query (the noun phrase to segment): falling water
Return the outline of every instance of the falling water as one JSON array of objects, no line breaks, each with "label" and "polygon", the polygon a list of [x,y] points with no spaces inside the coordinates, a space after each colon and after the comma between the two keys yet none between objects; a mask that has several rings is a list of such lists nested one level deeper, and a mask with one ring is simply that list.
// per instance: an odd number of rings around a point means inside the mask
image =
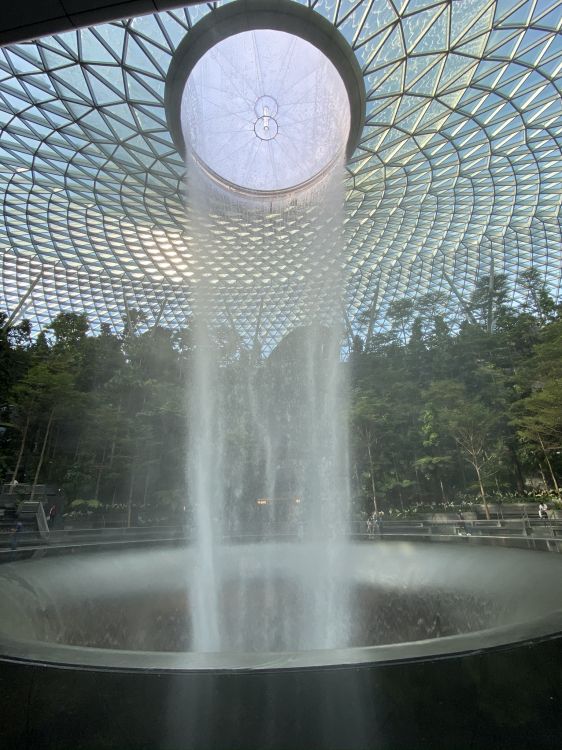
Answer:
[{"label": "falling water", "polygon": [[[277,634],[271,639],[255,636],[265,650],[333,647],[345,642],[341,615],[334,617],[335,609],[346,609],[346,589],[339,581],[345,564],[341,539],[346,534],[349,515],[349,492],[347,482],[347,440],[344,417],[345,367],[340,361],[342,305],[341,249],[343,225],[343,167],[336,168],[312,191],[276,202],[240,199],[210,183],[195,164],[188,164],[188,226],[199,265],[193,298],[193,355],[188,387],[188,432],[187,479],[196,532],[197,565],[190,594],[194,651],[238,650],[247,639],[236,635],[252,629],[244,603],[248,588],[254,585],[255,570],[244,570],[235,577],[221,565],[224,539],[232,535],[288,533],[302,539],[302,569],[295,581],[279,580],[268,567],[267,546],[257,546],[267,632]],[[222,227],[261,226],[274,214],[303,234],[294,238],[292,263],[301,270],[297,279],[276,281],[272,274],[260,297],[275,300],[276,315],[302,319],[266,356],[255,341],[245,343],[225,368],[218,339],[226,318],[230,335],[238,339],[240,332],[232,330],[247,311],[252,292],[241,284],[232,290],[236,305],[227,309],[215,282],[220,263]],[[298,631],[283,619],[283,601],[287,588],[296,588],[307,612]],[[274,265],[279,238],[262,233],[255,251]],[[220,600],[226,596],[235,603],[225,623]]]},{"label": "falling water", "polygon": [[188,457],[188,492],[194,513],[197,550],[196,563],[198,567],[193,578],[193,590],[191,594],[191,606],[194,648],[198,651],[215,651],[220,647],[218,612],[218,585],[216,569],[216,549],[221,540],[222,529],[217,526],[220,519],[218,513],[223,503],[224,484],[222,480],[220,429],[219,421],[220,413],[217,357],[206,326],[207,317],[202,309],[193,326],[193,333],[195,354],[188,394],[189,434]]}]

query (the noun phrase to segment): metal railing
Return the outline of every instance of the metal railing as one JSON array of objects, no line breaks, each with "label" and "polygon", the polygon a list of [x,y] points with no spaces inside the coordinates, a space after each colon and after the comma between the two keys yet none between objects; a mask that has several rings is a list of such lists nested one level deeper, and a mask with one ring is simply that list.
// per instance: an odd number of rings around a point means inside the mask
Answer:
[{"label": "metal railing", "polygon": [[[485,520],[479,519],[469,520],[461,519],[437,521],[421,519],[385,520],[367,530],[364,525],[356,527],[354,536],[365,540],[387,538],[430,538],[443,541],[457,539],[492,541],[520,541],[522,546],[562,551],[562,519],[549,519],[530,518],[526,516],[518,518]],[[536,543],[543,542],[542,546]]]},{"label": "metal railing", "polygon": [[113,546],[139,544],[187,541],[188,537],[184,529],[177,526],[171,527],[131,527],[88,529],[60,529],[52,530],[47,539],[41,537],[36,530],[24,529],[15,533],[12,531],[0,533],[0,559],[5,559],[7,553],[33,552],[40,550],[60,550],[76,548],[98,548],[102,546]]},{"label": "metal railing", "polygon": [[[434,520],[411,518],[413,519],[384,520],[374,527],[372,533],[391,533],[407,529],[424,533],[464,534],[489,532],[494,533],[500,530],[525,536],[530,534],[541,533],[548,536],[555,536],[562,532],[562,519],[544,519],[523,516],[516,518],[500,518],[488,520],[482,519],[470,519]],[[361,528],[357,527],[357,533],[369,533],[365,526]]]},{"label": "metal railing", "polygon": [[[531,519],[527,518],[487,520],[450,520],[436,521],[412,518],[397,520],[386,520],[369,530],[362,524],[356,524],[351,533],[351,538],[367,542],[385,539],[418,539],[446,541],[460,540],[473,541],[520,542],[519,546],[551,549],[562,552],[562,519]],[[51,529],[48,539],[42,538],[37,530],[23,529],[16,533],[6,530],[0,531],[0,559],[6,559],[6,553],[47,550],[60,550],[76,548],[93,548],[138,544],[191,542],[191,532],[184,527],[175,525],[85,529]],[[281,526],[256,532],[225,534],[224,539],[234,543],[270,540],[292,540],[309,536],[304,528],[291,529]]]}]

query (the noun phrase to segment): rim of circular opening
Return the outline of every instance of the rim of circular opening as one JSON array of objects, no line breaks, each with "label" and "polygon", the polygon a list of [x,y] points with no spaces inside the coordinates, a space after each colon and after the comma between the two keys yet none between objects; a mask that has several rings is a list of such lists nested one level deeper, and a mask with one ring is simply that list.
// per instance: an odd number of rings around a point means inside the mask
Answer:
[{"label": "rim of circular opening", "polygon": [[[325,18],[313,10],[289,0],[277,0],[268,4],[261,0],[237,0],[210,12],[189,30],[175,51],[166,77],[164,99],[166,117],[169,130],[178,152],[185,157],[186,147],[181,121],[181,108],[182,96],[187,80],[197,63],[207,51],[223,40],[246,31],[269,30],[286,32],[309,42],[328,58],[342,79],[348,96],[350,112],[350,128],[345,150],[347,160],[351,159],[360,139],[365,120],[366,97],[362,71],[351,47],[340,32]],[[317,181],[332,168],[336,158],[308,180],[286,189],[265,191],[253,190],[230,182],[212,171],[200,158],[196,158],[197,163],[214,181],[218,181],[221,186],[249,196],[272,197],[299,191]]]},{"label": "rim of circular opening", "polygon": [[192,149],[190,156],[206,176],[221,189],[249,198],[265,198],[270,199],[283,198],[299,192],[318,184],[333,169],[339,158],[341,150],[321,169],[313,175],[305,180],[295,185],[284,188],[279,188],[268,190],[253,189],[231,181],[216,172]]},{"label": "rim of circular opening", "polygon": [[78,669],[95,669],[138,672],[236,672],[339,668],[353,665],[371,666],[455,658],[485,651],[522,647],[528,644],[562,637],[562,609],[527,621],[460,634],[424,640],[389,644],[308,651],[252,653],[213,653],[141,651],[78,646],[40,641],[0,637],[0,658],[27,663],[41,663],[47,665],[61,665]]},{"label": "rim of circular opening", "polygon": [[[551,611],[511,623],[482,628],[474,631],[416,641],[384,644],[283,652],[216,652],[212,653],[145,651],[78,646],[16,637],[12,634],[0,633],[0,659],[49,665],[61,665],[79,669],[95,669],[138,672],[239,672],[305,669],[325,669],[356,665],[370,666],[461,657],[484,651],[519,648],[523,645],[562,637],[562,609],[554,605]],[[542,556],[542,565],[551,567],[552,554],[534,550],[526,550],[525,554]]]}]

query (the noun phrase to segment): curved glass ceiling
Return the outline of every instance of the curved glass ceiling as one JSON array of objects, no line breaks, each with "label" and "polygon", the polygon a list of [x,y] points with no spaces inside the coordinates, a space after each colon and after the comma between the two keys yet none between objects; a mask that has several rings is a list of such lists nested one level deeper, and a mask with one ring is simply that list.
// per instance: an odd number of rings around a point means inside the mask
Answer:
[{"label": "curved glass ceiling", "polygon": [[288,33],[264,29],[244,32],[224,39],[209,50],[196,64],[188,78],[182,97],[181,117],[184,140],[203,169],[229,186],[249,192],[277,192],[298,189],[321,175],[343,155],[349,134],[350,117],[347,93],[342,79],[329,59],[309,42]]},{"label": "curved glass ceiling", "polygon": [[[328,0],[310,4],[339,29],[352,47],[363,72],[368,102],[363,136],[348,166],[343,263],[347,277],[347,315],[351,326],[361,334],[372,319],[375,330],[384,325],[388,304],[402,297],[441,291],[455,311],[482,274],[505,273],[516,296],[519,271],[533,265],[543,273],[553,293],[559,296],[561,268],[562,134],[562,13],[559,0],[402,0]],[[60,309],[85,310],[93,317],[120,325],[128,307],[142,308],[150,321],[159,318],[162,325],[181,326],[190,314],[190,285],[198,262],[183,204],[184,165],[167,129],[163,103],[165,76],[175,49],[199,18],[214,11],[206,4],[179,11],[161,13],[54,36],[0,49],[0,240],[3,304],[11,311],[34,279],[40,279],[19,314],[46,321]],[[312,207],[294,216],[272,212],[259,222],[245,214],[213,217],[209,273],[223,307],[225,324],[233,319],[241,334],[271,342],[305,319],[307,311],[296,303],[307,274],[322,273],[292,262],[295,236],[302,245],[314,241],[316,218]],[[276,252],[263,253],[264,237],[274,237]]]}]

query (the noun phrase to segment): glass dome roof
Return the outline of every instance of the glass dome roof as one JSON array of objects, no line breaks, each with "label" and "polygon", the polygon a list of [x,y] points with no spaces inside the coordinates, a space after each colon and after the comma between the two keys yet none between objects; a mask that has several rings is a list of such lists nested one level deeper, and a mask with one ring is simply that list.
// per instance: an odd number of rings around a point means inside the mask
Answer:
[{"label": "glass dome roof", "polygon": [[181,119],[185,141],[204,170],[227,186],[252,193],[279,192],[298,189],[324,174],[344,152],[349,134],[350,115],[347,93],[343,82],[331,61],[308,41],[282,31],[261,29],[233,35],[219,42],[200,58],[188,77],[182,98]]},{"label": "glass dome roof", "polygon": [[[351,328],[360,333],[384,326],[388,304],[397,299],[439,291],[457,312],[481,275],[505,273],[513,296],[519,295],[519,272],[532,265],[542,273],[554,295],[559,297],[562,265],[561,207],[562,139],[562,14],[559,0],[336,0],[310,0],[310,6],[337,28],[350,44],[362,69],[367,97],[366,119],[360,141],[346,169],[345,240],[341,261],[346,275],[346,313]],[[44,323],[60,310],[77,310],[120,327],[127,307],[138,307],[165,326],[182,326],[190,315],[190,287],[198,262],[183,203],[184,162],[172,141],[164,111],[165,79],[174,51],[199,19],[214,12],[220,3],[149,15],[5,47],[0,50],[0,231],[2,304],[11,311],[34,280],[38,281],[19,314]],[[233,319],[241,335],[254,336],[256,329],[270,344],[306,318],[307,310],[297,304],[300,286],[321,269],[304,269],[290,259],[293,244],[313,241],[316,218],[312,207],[292,217],[272,211],[258,223],[246,214],[212,217],[209,270],[227,321]],[[275,237],[275,252],[263,252],[264,237]]]}]

